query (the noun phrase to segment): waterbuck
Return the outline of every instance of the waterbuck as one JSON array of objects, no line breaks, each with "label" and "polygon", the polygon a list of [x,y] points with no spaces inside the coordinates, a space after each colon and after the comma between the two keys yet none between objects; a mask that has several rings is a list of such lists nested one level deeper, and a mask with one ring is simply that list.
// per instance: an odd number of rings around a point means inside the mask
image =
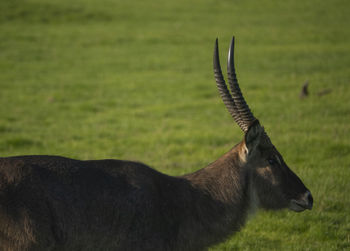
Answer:
[{"label": "waterbuck", "polygon": [[243,140],[216,161],[193,173],[178,177],[172,177],[161,173],[141,163],[121,160],[94,160],[82,161],[56,156],[23,156],[0,158],[0,250],[8,251],[27,250],[161,250],[202,250],[227,238],[242,227],[246,220],[249,211],[258,208],[277,210],[287,208],[297,212],[312,208],[313,200],[311,194],[298,177],[290,170],[256,118],[252,114],[242,95],[236,77],[233,55],[234,39],[232,40],[228,56],[228,80],[231,92],[228,90],[220,68],[217,39],[215,46],[213,63],[216,83],[225,105],[235,121],[245,134]]}]

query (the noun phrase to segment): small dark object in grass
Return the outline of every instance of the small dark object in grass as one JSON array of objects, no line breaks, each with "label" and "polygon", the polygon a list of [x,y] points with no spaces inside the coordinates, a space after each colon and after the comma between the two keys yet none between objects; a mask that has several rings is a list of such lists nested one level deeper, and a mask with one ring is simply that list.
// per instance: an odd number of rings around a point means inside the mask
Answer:
[{"label": "small dark object in grass", "polygon": [[302,99],[303,99],[307,97],[308,95],[309,97],[309,93],[308,88],[309,83],[307,80],[302,87],[302,89],[299,96],[301,100]]}]

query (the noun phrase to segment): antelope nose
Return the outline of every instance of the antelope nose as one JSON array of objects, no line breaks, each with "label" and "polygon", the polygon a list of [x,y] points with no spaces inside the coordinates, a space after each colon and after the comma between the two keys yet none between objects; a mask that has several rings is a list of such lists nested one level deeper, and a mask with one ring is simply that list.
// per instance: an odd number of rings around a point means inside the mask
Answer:
[{"label": "antelope nose", "polygon": [[310,191],[307,191],[306,200],[308,203],[308,207],[306,207],[310,210],[312,209],[313,205],[313,198]]}]

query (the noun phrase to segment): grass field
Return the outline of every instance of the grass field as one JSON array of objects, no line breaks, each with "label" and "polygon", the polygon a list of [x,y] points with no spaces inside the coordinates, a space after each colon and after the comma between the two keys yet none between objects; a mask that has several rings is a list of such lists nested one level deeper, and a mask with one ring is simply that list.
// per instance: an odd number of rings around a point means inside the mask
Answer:
[{"label": "grass field", "polygon": [[[350,111],[350,2],[344,0],[276,1],[268,0],[236,1],[222,0],[132,1],[110,0],[92,1],[2,0],[0,6],[0,156],[36,154],[60,155],[82,159],[96,159],[111,158],[139,160],[167,174],[178,175],[194,171],[215,160],[243,138],[243,134],[227,112],[217,92],[212,71],[212,55],[215,38],[219,37],[223,66],[231,36],[236,35],[236,60],[238,76],[242,90],[250,106],[291,168],[301,177],[314,195],[314,209],[300,214],[287,211],[258,213],[241,232],[212,250],[350,250]],[[310,83],[310,96],[303,101],[298,98],[301,86],[307,79]],[[329,87],[332,93],[320,97],[315,94]]]}]

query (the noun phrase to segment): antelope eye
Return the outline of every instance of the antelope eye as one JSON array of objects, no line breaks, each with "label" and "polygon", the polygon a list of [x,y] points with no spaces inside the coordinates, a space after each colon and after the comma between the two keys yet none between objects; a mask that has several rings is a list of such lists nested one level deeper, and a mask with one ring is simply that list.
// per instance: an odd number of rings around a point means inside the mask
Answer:
[{"label": "antelope eye", "polygon": [[273,158],[269,158],[268,161],[270,165],[272,165],[276,164],[276,160]]}]

